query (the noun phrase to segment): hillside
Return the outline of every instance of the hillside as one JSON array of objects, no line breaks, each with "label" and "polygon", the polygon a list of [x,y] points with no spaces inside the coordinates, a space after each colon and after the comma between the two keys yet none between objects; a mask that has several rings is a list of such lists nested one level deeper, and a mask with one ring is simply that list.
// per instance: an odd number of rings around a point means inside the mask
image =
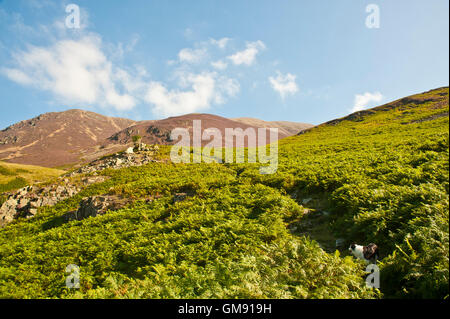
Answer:
[{"label": "hillside", "polygon": [[279,130],[279,134],[283,136],[290,136],[295,135],[304,130],[313,127],[314,125],[306,123],[293,122],[287,121],[264,121],[259,119],[244,117],[239,118],[233,118],[232,120],[256,127],[266,127],[264,128],[277,127]]},{"label": "hillside", "polygon": [[[170,117],[166,119],[153,121],[145,121],[139,122],[119,132],[108,138],[104,145],[106,145],[111,142],[126,145],[132,142],[132,138],[135,134],[141,136],[144,143],[150,144],[171,145],[177,142],[170,139],[171,131],[175,128],[186,128],[189,132],[192,140],[193,124],[193,120],[200,120],[202,129],[213,128],[218,128],[222,136],[222,145],[225,145],[225,128],[241,128],[244,130],[248,128],[254,128],[255,132],[259,128],[263,128],[274,127],[279,128],[278,137],[280,139],[290,136],[301,130],[298,130],[294,133],[289,132],[286,128],[288,125],[282,122],[273,122],[274,125],[269,126],[269,122],[259,120],[255,120],[250,124],[242,120],[234,120],[211,114],[188,114],[183,116]],[[290,127],[298,125],[302,127],[306,126],[311,127],[311,125],[300,123],[291,123]],[[202,145],[206,144],[210,141],[202,141]],[[244,144],[247,146],[247,140]]]},{"label": "hillside", "polygon": [[[52,206],[41,206],[33,218],[18,218],[0,230],[0,298],[253,298],[449,298],[449,146],[448,87],[419,94],[312,128],[299,135],[279,140],[279,164],[276,174],[264,175],[259,173],[260,164],[173,164],[168,158],[170,146],[161,146],[156,154],[136,154],[150,158],[145,165],[128,167],[109,167],[86,174],[65,176],[60,185],[76,184],[80,191]],[[353,242],[364,244],[375,242],[380,248],[380,291],[366,287],[363,263],[348,255],[347,246]],[[66,268],[71,263],[80,268],[80,289],[65,288]],[[122,165],[129,155],[117,154],[103,161]]]},{"label": "hillside", "polygon": [[[202,120],[202,128],[214,127],[219,129],[225,142],[225,128],[248,128],[269,127],[268,123],[272,123],[271,127],[279,127],[279,139],[298,133],[300,127],[311,127],[311,125],[301,123],[285,122],[268,122],[252,119],[253,125],[245,124],[245,121],[236,121],[210,114],[191,114],[159,120],[140,121],[138,122],[128,119],[107,117],[93,112],[78,110],[70,110],[62,112],[46,113],[35,118],[14,124],[0,132],[0,160],[14,163],[52,167],[62,167],[67,168],[81,165],[107,155],[123,150],[132,144],[133,135],[141,135],[144,143],[168,145],[176,143],[170,139],[170,133],[175,127],[187,128],[192,136],[192,119]],[[203,141],[204,145],[209,141]]]},{"label": "hillside", "polygon": [[[190,136],[190,143],[193,143],[193,120],[200,120],[202,130],[209,128],[214,128],[218,129],[222,137],[222,145],[225,145],[227,140],[225,132],[226,128],[234,129],[238,128],[245,130],[252,127],[256,133],[259,128],[267,128],[271,127],[278,128],[278,140],[296,134],[301,130],[312,127],[313,125],[301,123],[280,121],[268,122],[256,119],[249,119],[245,118],[238,120],[234,120],[211,114],[186,114],[186,115],[171,117],[160,120],[150,120],[137,122],[105,139],[94,146],[84,149],[80,151],[80,158],[82,163],[86,163],[106,155],[123,150],[132,145],[134,136],[140,136],[145,144],[174,145],[179,140],[171,140],[171,131],[176,128],[186,128]],[[265,144],[270,142],[268,130],[266,132],[266,140],[262,142]],[[202,140],[202,145],[205,146],[211,140]],[[248,139],[244,139],[244,145],[248,147]],[[235,143],[235,141],[230,139],[229,143]]]},{"label": "hillside", "polygon": [[80,160],[80,150],[93,146],[120,130],[132,124],[134,121],[126,119],[108,117],[92,112],[75,109],[61,112],[46,113],[32,119],[23,121],[10,126],[0,132],[0,160],[22,164],[35,165],[49,167],[56,167],[75,163]]},{"label": "hillside", "polygon": [[0,162],[0,193],[16,189],[32,184],[41,182],[45,182],[54,178],[64,173],[64,171],[60,170],[36,166],[16,164]]}]

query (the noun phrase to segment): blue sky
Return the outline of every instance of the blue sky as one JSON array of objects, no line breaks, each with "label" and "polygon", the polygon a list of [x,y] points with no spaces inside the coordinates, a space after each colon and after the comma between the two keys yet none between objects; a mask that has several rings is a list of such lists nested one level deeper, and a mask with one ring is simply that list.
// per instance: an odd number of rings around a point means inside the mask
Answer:
[{"label": "blue sky", "polygon": [[[384,1],[330,0],[326,1],[274,0],[216,1],[210,0],[128,1],[96,0],[92,1],[0,0],[0,128],[47,112],[81,108],[107,115],[127,117],[137,120],[164,118],[168,116],[196,112],[211,113],[227,117],[254,117],[266,120],[286,120],[318,124],[347,114],[354,110],[371,107],[412,94],[447,85],[449,81],[449,2],[445,0],[416,1],[408,0]],[[66,24],[66,6],[73,3],[80,7],[80,28],[68,28]],[[366,6],[375,3],[379,9],[379,28],[368,28]]]}]

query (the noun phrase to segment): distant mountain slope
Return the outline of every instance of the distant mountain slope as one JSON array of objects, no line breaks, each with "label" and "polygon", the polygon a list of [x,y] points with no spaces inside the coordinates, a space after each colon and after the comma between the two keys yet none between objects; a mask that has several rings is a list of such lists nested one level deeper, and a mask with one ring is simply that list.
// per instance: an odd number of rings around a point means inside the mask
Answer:
[{"label": "distant mountain slope", "polygon": [[[52,167],[84,163],[98,158],[102,156],[122,150],[132,143],[132,136],[137,135],[142,136],[142,142],[149,144],[163,144],[170,145],[176,143],[170,139],[171,131],[175,128],[187,128],[192,136],[192,130],[193,120],[201,120],[202,130],[209,128],[218,128],[222,135],[223,146],[225,139],[225,128],[258,128],[279,127],[278,138],[284,138],[292,135],[305,128],[313,126],[309,124],[279,121],[275,122],[268,122],[256,119],[245,118],[234,120],[210,114],[190,114],[159,120],[152,120],[135,122],[129,119],[108,117],[93,112],[81,110],[69,110],[61,112],[46,113],[32,119],[22,121],[0,131],[0,160],[14,163]],[[202,141],[204,145],[210,141]]]},{"label": "distant mountain slope", "polygon": [[25,120],[10,126],[0,132],[0,160],[23,164],[27,164],[52,167],[78,162],[80,150],[96,144],[111,135],[134,123],[134,121],[127,119],[108,117],[92,112],[74,109],[62,112],[55,112],[43,114],[30,120]]},{"label": "distant mountain slope", "polygon": [[279,134],[285,136],[291,136],[297,134],[301,131],[313,127],[314,125],[306,123],[293,122],[287,121],[266,121],[258,119],[245,117],[239,118],[233,118],[232,120],[240,122],[255,127],[267,127],[265,128],[273,127],[279,129]]},{"label": "distant mountain slope", "polygon": [[[293,135],[294,128],[297,123],[283,122],[267,122],[255,119],[251,121],[237,120],[230,119],[215,115],[209,114],[188,114],[183,116],[170,117],[166,119],[154,121],[145,121],[139,122],[111,136],[103,143],[106,145],[111,142],[117,144],[128,144],[132,142],[132,138],[135,134],[141,136],[144,143],[153,144],[163,144],[168,145],[173,144],[177,141],[172,141],[170,138],[171,131],[175,128],[187,128],[192,136],[193,120],[201,120],[201,125],[202,131],[208,128],[216,128],[221,131],[223,143],[225,140],[225,128],[241,128],[244,130],[248,128],[259,128],[278,127],[280,128],[278,136],[279,139]],[[209,142],[203,141],[203,145]],[[296,128],[294,132],[299,132]],[[306,125],[301,123],[302,127]],[[306,124],[309,127],[313,125]]]}]

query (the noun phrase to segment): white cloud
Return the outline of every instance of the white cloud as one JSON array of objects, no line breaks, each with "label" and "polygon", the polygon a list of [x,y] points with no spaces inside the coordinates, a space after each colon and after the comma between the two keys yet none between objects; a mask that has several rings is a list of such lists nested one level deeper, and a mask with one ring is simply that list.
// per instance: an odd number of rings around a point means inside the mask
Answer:
[{"label": "white cloud", "polygon": [[113,76],[112,80],[117,83],[124,88],[125,91],[136,96],[141,95],[142,91],[146,89],[146,82],[141,78],[148,77],[147,71],[144,67],[137,65],[135,68],[134,77],[128,72],[120,68],[116,68]]},{"label": "white cloud", "polygon": [[124,45],[122,42],[119,42],[117,46],[113,46],[112,50],[114,53],[114,57],[119,59],[123,58],[125,53],[127,53],[132,52],[139,41],[140,39],[139,35],[135,34],[133,35],[132,35],[129,42]]},{"label": "white cloud", "polygon": [[356,94],[354,100],[354,105],[352,109],[351,110],[352,114],[354,112],[360,111],[368,107],[369,103],[374,102],[378,103],[379,102],[383,99],[383,95],[379,92],[369,93],[371,92],[366,92],[362,94]]},{"label": "white cloud", "polygon": [[220,70],[225,70],[227,67],[227,63],[222,60],[217,60],[219,61],[211,62],[211,66],[212,66],[217,69]]},{"label": "white cloud", "polygon": [[11,68],[4,68],[0,71],[13,81],[23,85],[30,85],[53,93],[62,103],[89,104],[96,104],[102,106],[111,106],[119,110],[125,110],[133,108],[136,103],[135,99],[127,92],[123,94],[118,93],[115,85],[122,85],[114,76],[116,69],[101,50],[101,41],[99,37],[91,35],[82,37],[78,40],[61,40],[49,47],[30,46],[24,51],[17,52],[13,54],[15,67]]},{"label": "white cloud", "polygon": [[246,49],[242,51],[237,52],[234,54],[227,57],[236,65],[252,65],[255,60],[256,56],[260,51],[266,49],[265,45],[262,41],[258,40],[259,41],[247,43]]},{"label": "white cloud", "polygon": [[0,71],[0,72],[4,74],[10,79],[18,83],[23,85],[27,85],[32,84],[33,80],[27,75],[23,72],[19,70],[15,69],[3,68]]},{"label": "white cloud", "polygon": [[216,92],[215,101],[218,104],[222,104],[226,102],[226,97],[234,97],[240,91],[240,87],[239,82],[234,79],[229,78],[224,76],[220,76],[217,81],[217,85],[218,91]]},{"label": "white cloud", "polygon": [[228,42],[232,39],[225,37],[218,40],[214,39],[210,39],[210,42],[214,45],[215,45],[221,49],[223,49],[227,46]]},{"label": "white cloud", "polygon": [[273,89],[280,94],[280,95],[283,100],[286,96],[290,95],[293,95],[297,93],[299,89],[295,81],[296,81],[296,76],[292,74],[288,73],[284,75],[277,71],[277,76],[275,77],[269,77],[269,80]]},{"label": "white cloud", "polygon": [[203,49],[197,49],[185,48],[180,51],[178,55],[179,59],[180,62],[197,63],[201,61],[206,55],[206,49],[202,48]]},{"label": "white cloud", "polygon": [[239,90],[239,85],[235,80],[224,77],[218,77],[216,73],[205,72],[198,74],[186,74],[181,76],[180,82],[189,83],[191,87],[187,90],[183,91],[176,89],[172,90],[168,90],[164,85],[159,82],[151,82],[144,100],[154,105],[154,113],[165,116],[170,116],[196,112],[209,109],[213,103],[220,104],[225,102],[227,97],[235,95]]},{"label": "white cloud", "polygon": [[[231,39],[226,37],[196,42],[192,47],[180,50],[175,58],[167,63],[174,66],[175,71],[167,75],[168,83],[157,79],[150,81],[150,76],[144,66],[126,66],[126,55],[135,49],[139,41],[139,35],[130,35],[129,40],[121,43],[103,43],[99,35],[88,31],[89,21],[87,12],[82,16],[82,28],[78,30],[66,29],[63,18],[58,18],[51,25],[33,27],[26,25],[20,15],[16,16],[8,30],[18,35],[22,42],[40,43],[39,47],[27,45],[23,50],[12,52],[13,61],[0,63],[0,74],[21,85],[33,87],[51,93],[55,103],[59,103],[69,106],[79,106],[108,107],[122,111],[129,110],[137,105],[151,107],[154,113],[161,115],[176,115],[206,110],[215,105],[224,103],[240,91],[240,85],[233,77],[245,76],[244,72],[238,74],[228,65],[253,65],[259,53],[267,47],[262,41],[248,42],[241,51],[228,53]],[[292,84],[283,82],[276,78],[281,95],[293,94]],[[185,37],[193,37],[192,29],[185,29]],[[297,91],[294,76],[293,85]],[[0,17],[4,14],[0,7]],[[23,38],[26,33],[29,37]]]}]

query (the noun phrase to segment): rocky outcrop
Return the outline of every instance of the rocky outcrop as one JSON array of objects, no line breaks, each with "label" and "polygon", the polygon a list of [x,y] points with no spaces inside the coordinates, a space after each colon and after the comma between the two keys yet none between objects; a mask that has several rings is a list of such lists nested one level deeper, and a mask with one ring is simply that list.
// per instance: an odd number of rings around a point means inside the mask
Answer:
[{"label": "rocky outcrop", "polygon": [[83,184],[87,186],[92,184],[104,182],[105,180],[109,179],[109,177],[103,176],[88,176],[83,178],[82,177],[81,181]]},{"label": "rocky outcrop", "polygon": [[0,206],[0,227],[3,227],[15,219],[22,217],[25,218],[30,218],[36,215],[39,207],[52,206],[59,202],[75,195],[82,190],[81,186],[88,186],[95,183],[99,183],[104,181],[109,177],[101,176],[88,176],[81,179],[82,185],[77,185],[71,182],[67,178],[62,179],[63,185],[55,184],[49,186],[37,188],[39,187],[28,186],[7,195],[7,200]]},{"label": "rocky outcrop", "polygon": [[[155,162],[154,156],[158,151],[158,145],[147,145],[143,143],[138,143],[135,147],[136,153],[130,153],[124,152],[115,154],[105,158],[97,160],[73,172],[62,177],[62,185],[58,184],[37,188],[30,186],[20,189],[16,192],[7,194],[7,199],[0,207],[0,227],[3,227],[15,219],[22,217],[29,218],[37,214],[39,207],[48,206],[52,206],[59,202],[75,195],[81,191],[81,187],[88,186],[95,183],[101,183],[108,178],[104,176],[87,176],[81,178],[81,183],[75,184],[71,182],[68,177],[89,173],[97,174],[97,172],[108,168],[117,169],[132,166],[138,166],[147,164],[151,162]],[[68,218],[83,219],[89,216],[95,216],[94,210],[101,214],[108,209],[115,209],[116,204],[120,206],[121,201],[116,198],[104,196],[102,197],[97,197],[85,203],[82,202],[79,210],[67,216],[73,216]]]},{"label": "rocky outcrop", "polygon": [[159,146],[157,145],[148,145],[144,143],[137,143],[134,148],[134,151],[137,152],[151,152],[155,154],[159,151]]},{"label": "rocky outcrop", "polygon": [[124,168],[132,166],[138,166],[145,165],[151,162],[156,162],[153,157],[158,153],[159,147],[156,145],[147,145],[143,143],[138,143],[134,148],[134,153],[126,152],[119,153],[100,159],[96,160],[87,165],[82,167],[75,171],[69,174],[69,176],[73,176],[79,174],[86,174],[107,169],[117,169]]},{"label": "rocky outcrop", "polygon": [[32,186],[25,187],[9,195],[4,203],[0,206],[0,227],[4,227],[8,223],[20,217],[29,218],[36,215],[39,207],[48,206],[53,206],[58,202],[73,196],[78,193],[81,189],[74,185],[68,183],[65,185],[55,185],[39,188],[35,188]]},{"label": "rocky outcrop", "polygon": [[102,215],[109,211],[115,211],[123,207],[130,202],[128,199],[119,198],[118,196],[106,195],[100,196],[94,196],[83,199],[80,203],[78,210],[65,213],[63,216],[64,221],[67,222],[74,220],[82,220],[89,217],[94,217],[98,215]]}]

